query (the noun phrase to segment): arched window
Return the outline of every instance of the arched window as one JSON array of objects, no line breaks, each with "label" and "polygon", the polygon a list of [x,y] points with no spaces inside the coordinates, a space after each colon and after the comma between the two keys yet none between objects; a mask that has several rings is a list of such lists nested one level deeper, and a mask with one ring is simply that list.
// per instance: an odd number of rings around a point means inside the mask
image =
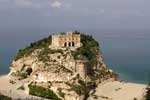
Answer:
[{"label": "arched window", "polygon": [[68,46],[71,47],[71,42],[69,42]]},{"label": "arched window", "polygon": [[73,41],[72,43],[72,47],[75,47],[75,43]]},{"label": "arched window", "polygon": [[64,47],[67,47],[67,43],[65,41]]}]

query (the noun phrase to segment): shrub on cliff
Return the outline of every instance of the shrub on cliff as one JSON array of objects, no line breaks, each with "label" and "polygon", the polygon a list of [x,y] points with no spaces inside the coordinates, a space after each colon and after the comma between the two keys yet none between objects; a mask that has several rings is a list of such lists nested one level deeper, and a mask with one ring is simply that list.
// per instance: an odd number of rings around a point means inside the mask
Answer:
[{"label": "shrub on cliff", "polygon": [[96,63],[96,55],[99,53],[97,53],[99,49],[99,43],[90,35],[81,34],[81,39],[82,47],[78,48],[78,50],[74,51],[73,54],[74,58],[77,59],[86,59],[90,61],[90,64],[92,64]]},{"label": "shrub on cliff", "polygon": [[60,53],[63,54],[62,50],[57,49],[59,50],[53,50],[49,48],[44,48],[38,55],[38,59],[41,61],[45,62],[50,60],[48,54]]},{"label": "shrub on cliff", "polygon": [[64,83],[69,86],[70,86],[70,90],[71,90],[75,92],[80,96],[83,95],[84,96],[84,100],[88,100],[86,99],[90,96],[89,95],[90,90],[95,88],[95,83],[91,82],[92,83],[87,83],[84,81],[80,79],[78,80],[78,84],[72,84],[68,82]]},{"label": "shrub on cliff", "polygon": [[51,43],[51,37],[52,39],[51,35],[48,37],[43,39],[30,44],[30,45],[23,49],[20,49],[16,56],[15,55],[15,59],[13,60],[17,60],[25,56],[27,56],[31,54],[35,49],[45,48],[49,48],[48,47]]},{"label": "shrub on cliff", "polygon": [[147,89],[146,96],[145,95],[145,100],[150,100],[150,84],[149,82]]},{"label": "shrub on cliff", "polygon": [[12,100],[12,98],[5,96],[1,94],[0,95],[0,100]]},{"label": "shrub on cliff", "polygon": [[62,99],[58,98],[58,96],[51,90],[50,89],[39,86],[33,85],[30,84],[29,87],[29,94],[32,95],[45,98],[53,100],[60,100]]}]

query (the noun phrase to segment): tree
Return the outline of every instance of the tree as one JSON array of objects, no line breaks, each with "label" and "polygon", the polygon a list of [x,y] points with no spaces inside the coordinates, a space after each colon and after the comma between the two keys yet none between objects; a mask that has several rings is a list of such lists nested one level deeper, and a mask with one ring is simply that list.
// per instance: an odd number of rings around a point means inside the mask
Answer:
[{"label": "tree", "polygon": [[147,87],[146,98],[146,100],[150,100],[150,81]]}]

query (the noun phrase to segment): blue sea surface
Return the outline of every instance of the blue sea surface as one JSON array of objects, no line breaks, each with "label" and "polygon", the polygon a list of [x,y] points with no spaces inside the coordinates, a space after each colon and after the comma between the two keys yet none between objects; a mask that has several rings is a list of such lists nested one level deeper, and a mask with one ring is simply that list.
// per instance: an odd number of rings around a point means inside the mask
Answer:
[{"label": "blue sea surface", "polygon": [[150,49],[149,44],[150,44],[150,40],[128,39],[129,40],[118,40],[108,39],[110,40],[105,40],[101,48],[102,48],[104,55],[106,64],[116,72],[117,72],[122,80],[125,80],[133,82],[142,83],[148,83],[150,80],[150,61],[150,52],[149,54]]},{"label": "blue sea surface", "polygon": [[[106,64],[117,73],[118,73],[121,80],[124,80],[132,82],[143,83],[148,83],[150,80],[150,52],[150,37],[148,33],[142,32],[139,33],[135,32],[134,33],[129,31],[127,32],[122,31],[116,32],[109,32],[98,30],[100,31],[89,31],[87,30],[83,32],[88,32],[93,33],[93,36],[99,41],[100,45],[104,58]],[[58,31],[53,30],[55,31],[45,30],[47,31],[39,30],[12,30],[7,31],[9,30],[2,31],[1,29],[0,34],[0,75],[9,73],[9,67],[12,62],[13,58],[16,54],[19,49],[25,47],[30,43],[48,36],[50,33],[54,33]]]}]

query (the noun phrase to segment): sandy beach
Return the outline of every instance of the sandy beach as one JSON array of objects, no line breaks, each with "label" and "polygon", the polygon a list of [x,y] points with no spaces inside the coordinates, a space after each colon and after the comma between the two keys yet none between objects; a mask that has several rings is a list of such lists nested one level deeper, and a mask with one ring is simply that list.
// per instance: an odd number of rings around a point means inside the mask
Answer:
[{"label": "sandy beach", "polygon": [[[10,77],[7,75],[2,75],[4,76],[0,76],[0,93],[7,96],[14,98],[24,97],[26,95],[21,91],[19,90],[18,92],[17,88],[19,87],[19,84],[13,84],[8,81],[10,81]],[[20,94],[23,93],[22,95]]]},{"label": "sandy beach", "polygon": [[27,98],[39,100],[43,100],[45,99],[41,99],[41,98],[29,95],[28,94],[28,90],[27,89],[23,91],[24,90],[18,90],[18,86],[19,87],[23,85],[27,87],[28,85],[24,82],[18,82],[14,84],[10,83],[10,77],[7,75],[2,75],[4,76],[0,76],[0,93],[6,96],[10,97],[14,99],[27,99]]},{"label": "sandy beach", "polygon": [[100,84],[96,90],[95,96],[96,95],[97,95],[97,99],[95,99],[92,97],[89,98],[89,100],[134,100],[135,97],[137,100],[141,100],[142,99],[145,92],[146,88],[147,85],[141,84],[132,83],[128,83],[116,81],[112,82],[108,82],[104,84]]},{"label": "sandy beach", "polygon": [[[146,88],[147,85],[141,84],[132,83],[128,83],[116,81],[111,81],[101,84],[98,86],[94,95],[98,96],[97,97],[97,99],[93,99],[95,98],[92,96],[87,100],[134,100],[132,99],[137,98],[137,100],[141,100],[141,99],[143,96],[145,92]],[[8,96],[15,98],[17,97],[18,98],[25,98],[30,97],[28,98],[33,98],[33,96],[29,96],[26,92],[28,91],[25,91],[17,90],[18,87],[22,85],[22,83],[12,84],[9,82],[10,78],[8,75],[3,75],[5,76],[0,76],[0,93],[1,93]]]}]

